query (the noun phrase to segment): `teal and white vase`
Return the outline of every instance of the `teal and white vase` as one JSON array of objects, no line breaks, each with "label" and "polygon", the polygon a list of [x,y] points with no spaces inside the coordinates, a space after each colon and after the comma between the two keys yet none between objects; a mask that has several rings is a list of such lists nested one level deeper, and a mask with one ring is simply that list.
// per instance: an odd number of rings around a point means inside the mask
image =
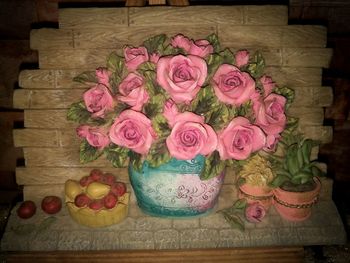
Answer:
[{"label": "teal and white vase", "polygon": [[165,217],[188,217],[202,215],[209,213],[216,205],[224,178],[224,172],[217,176],[208,180],[201,180],[200,175],[203,169],[205,162],[205,157],[199,155],[195,158],[187,161],[172,159],[167,163],[155,168],[150,166],[146,160],[143,164],[142,171],[137,171],[133,169],[132,165],[129,165],[129,173],[130,179],[138,204],[142,211],[152,216]]}]

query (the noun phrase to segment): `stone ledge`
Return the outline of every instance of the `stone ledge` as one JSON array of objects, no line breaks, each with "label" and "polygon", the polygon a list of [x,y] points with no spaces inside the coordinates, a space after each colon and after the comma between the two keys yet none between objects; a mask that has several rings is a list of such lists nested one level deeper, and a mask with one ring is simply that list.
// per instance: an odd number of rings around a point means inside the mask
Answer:
[{"label": "stone ledge", "polygon": [[[327,200],[321,200],[313,209],[313,214],[309,219],[303,222],[288,222],[281,218],[273,208],[260,224],[247,223],[245,233],[233,228],[222,218],[220,214],[214,213],[208,216],[188,219],[166,219],[147,216],[140,211],[131,215],[120,224],[97,229],[85,227],[76,223],[70,218],[66,209],[61,211],[50,224],[46,224],[48,216],[39,210],[34,217],[24,220],[17,217],[16,212],[17,206],[13,209],[1,243],[1,251],[58,251],[69,250],[74,251],[136,249],[179,249],[212,248],[258,247],[269,246],[295,246],[344,244],[347,240],[343,225],[333,201]],[[134,210],[140,209],[132,204]]]}]

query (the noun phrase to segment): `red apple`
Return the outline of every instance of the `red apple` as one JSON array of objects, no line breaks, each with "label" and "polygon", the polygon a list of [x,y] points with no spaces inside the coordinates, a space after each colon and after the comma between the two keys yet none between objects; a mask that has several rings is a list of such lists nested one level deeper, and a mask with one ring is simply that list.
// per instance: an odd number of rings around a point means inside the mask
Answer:
[{"label": "red apple", "polygon": [[109,185],[113,185],[116,181],[116,177],[113,174],[109,173],[105,173],[103,176],[103,182]]},{"label": "red apple", "polygon": [[18,209],[17,210],[17,215],[21,218],[26,219],[31,217],[35,214],[36,210],[36,206],[34,202],[30,200],[28,200],[23,202],[22,202]]},{"label": "red apple", "polygon": [[94,181],[100,181],[102,179],[103,173],[101,170],[97,169],[93,169],[92,171],[91,169],[90,175],[89,177]]},{"label": "red apple", "polygon": [[74,204],[78,207],[84,207],[89,205],[91,201],[91,199],[84,193],[82,193],[80,194],[75,197]]},{"label": "red apple", "polygon": [[94,199],[96,200],[92,200],[89,205],[89,208],[95,210],[99,210],[103,208],[104,206],[104,204],[103,199]]},{"label": "red apple", "polygon": [[61,199],[57,196],[45,196],[41,203],[41,207],[44,212],[48,214],[54,214],[58,213],[61,209],[62,207],[62,203]]},{"label": "red apple", "polygon": [[104,205],[107,209],[111,209],[115,207],[117,203],[118,199],[118,198],[115,194],[111,193],[107,194],[103,199],[104,201]]},{"label": "red apple", "polygon": [[125,194],[125,193],[127,189],[125,183],[121,182],[117,182],[111,186],[111,192],[117,196],[119,197]]},{"label": "red apple", "polygon": [[87,176],[85,176],[81,178],[79,182],[82,187],[86,187],[87,186],[93,181],[91,177]]}]

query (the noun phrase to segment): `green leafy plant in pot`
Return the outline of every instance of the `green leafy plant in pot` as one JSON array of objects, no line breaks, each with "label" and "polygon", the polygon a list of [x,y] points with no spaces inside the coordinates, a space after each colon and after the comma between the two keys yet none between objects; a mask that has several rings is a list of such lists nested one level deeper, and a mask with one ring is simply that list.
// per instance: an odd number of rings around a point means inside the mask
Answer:
[{"label": "green leafy plant in pot", "polygon": [[316,204],[321,187],[321,183],[319,177],[325,175],[317,165],[318,165],[317,161],[312,161],[311,156],[312,148],[319,144],[317,142],[310,139],[306,139],[301,135],[293,132],[286,131],[287,135],[285,135],[283,140],[281,140],[280,144],[284,153],[283,157],[278,157],[274,156],[272,159],[276,175],[275,179],[271,182],[274,187],[274,205],[276,209],[282,217],[290,221],[303,221],[310,217],[312,205]]}]

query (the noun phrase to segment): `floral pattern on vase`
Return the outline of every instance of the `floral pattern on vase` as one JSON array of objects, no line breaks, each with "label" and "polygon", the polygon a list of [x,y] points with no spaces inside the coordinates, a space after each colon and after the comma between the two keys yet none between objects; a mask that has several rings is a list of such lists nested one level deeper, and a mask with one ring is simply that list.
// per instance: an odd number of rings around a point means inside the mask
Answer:
[{"label": "floral pattern on vase", "polygon": [[173,158],[167,163],[156,168],[150,167],[146,161],[143,163],[142,172],[137,172],[130,164],[129,169],[130,180],[134,190],[139,207],[146,213],[154,216],[167,217],[184,217],[201,215],[209,213],[215,207],[225,174],[223,173],[209,180],[200,180],[200,174],[204,166],[205,160],[203,156],[199,155],[192,160],[186,161],[178,160]]}]

